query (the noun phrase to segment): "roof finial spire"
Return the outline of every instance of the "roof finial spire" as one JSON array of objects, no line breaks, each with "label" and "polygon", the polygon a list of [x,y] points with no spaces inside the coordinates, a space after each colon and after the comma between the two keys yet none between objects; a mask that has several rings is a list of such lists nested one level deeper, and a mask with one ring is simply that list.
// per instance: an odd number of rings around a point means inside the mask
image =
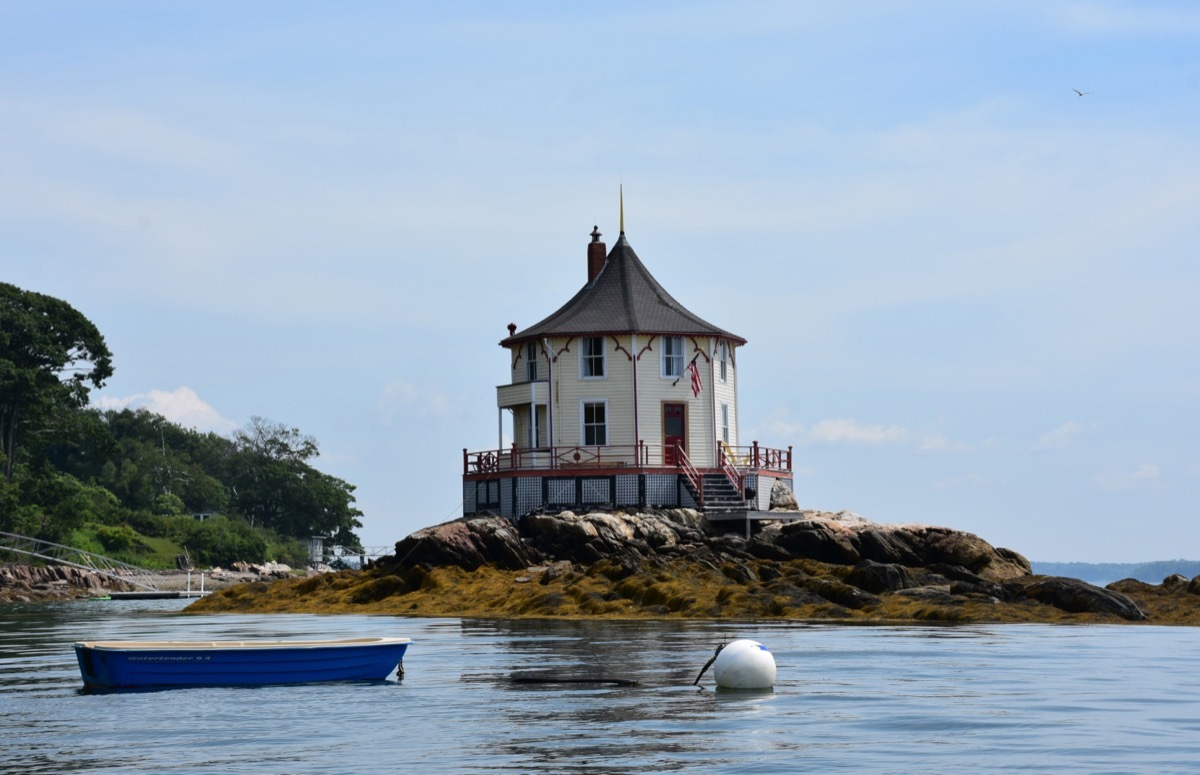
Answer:
[{"label": "roof finial spire", "polygon": [[625,230],[624,225],[623,192],[623,183],[620,186],[620,234],[624,234]]}]

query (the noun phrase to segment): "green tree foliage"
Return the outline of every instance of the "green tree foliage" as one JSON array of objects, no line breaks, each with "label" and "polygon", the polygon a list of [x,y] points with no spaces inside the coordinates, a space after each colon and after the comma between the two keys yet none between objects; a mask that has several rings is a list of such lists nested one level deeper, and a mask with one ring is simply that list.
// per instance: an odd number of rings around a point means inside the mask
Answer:
[{"label": "green tree foliage", "polygon": [[361,527],[351,484],[312,468],[319,451],[315,440],[296,429],[257,417],[230,437],[187,429],[145,410],[101,411],[85,407],[90,387],[100,387],[112,373],[111,357],[97,328],[65,302],[0,283],[0,498],[0,530],[63,542],[73,537],[125,556],[147,551],[170,557],[170,545],[186,547],[195,561],[226,564],[239,560],[258,563],[273,555],[304,559],[306,538],[318,533],[346,546],[359,544],[353,529]]},{"label": "green tree foliage", "polygon": [[[38,466],[22,465],[14,490],[20,485],[21,501],[38,504],[33,513],[25,513],[22,523],[32,534],[53,540],[70,535],[86,524],[128,525],[143,535],[170,538],[202,556],[227,556],[231,546],[252,553],[239,558],[253,563],[264,560],[260,543],[231,539],[212,549],[217,527],[245,523],[248,529],[266,530],[278,536],[275,546],[316,535],[327,536],[330,542],[350,546],[360,544],[354,530],[361,527],[361,511],[354,507],[354,486],[309,465],[318,452],[317,441],[294,428],[255,417],[248,426],[227,437],[186,429],[145,410],[102,411],[87,409],[71,411],[82,416],[61,423],[81,431],[73,440],[61,437],[40,445]],[[226,518],[201,529],[192,514],[221,515]]]},{"label": "green tree foliage", "polygon": [[177,539],[188,551],[194,562],[200,565],[218,565],[227,566],[238,561],[257,563],[265,561],[267,553],[267,541],[263,533],[255,530],[243,521],[215,515],[202,521],[190,520],[180,520],[183,534]]},{"label": "green tree foliage", "polygon": [[78,455],[81,465],[71,470],[82,478],[92,478],[113,492],[129,508],[150,510],[156,513],[172,513],[165,504],[175,504],[176,513],[222,513],[228,509],[229,489],[223,481],[223,462],[232,447],[229,440],[212,433],[202,433],[179,426],[158,415],[139,409],[106,412],[99,415],[116,449],[116,455],[85,453]]},{"label": "green tree foliage", "polygon": [[233,439],[234,450],[228,461],[228,480],[231,484],[233,509],[244,516],[251,524],[266,527],[285,535],[299,537],[322,535],[330,537],[334,543],[353,545],[358,542],[352,531],[362,525],[358,518],[363,515],[354,505],[353,486],[337,478],[314,470],[307,461],[318,454],[317,441],[293,428],[254,416],[249,426],[235,433]]},{"label": "green tree foliage", "polygon": [[90,387],[101,387],[112,374],[111,355],[98,329],[84,316],[64,301],[0,282],[0,454],[4,459],[4,480],[12,482],[18,447],[29,434],[50,431],[65,409],[82,407],[87,401]]}]

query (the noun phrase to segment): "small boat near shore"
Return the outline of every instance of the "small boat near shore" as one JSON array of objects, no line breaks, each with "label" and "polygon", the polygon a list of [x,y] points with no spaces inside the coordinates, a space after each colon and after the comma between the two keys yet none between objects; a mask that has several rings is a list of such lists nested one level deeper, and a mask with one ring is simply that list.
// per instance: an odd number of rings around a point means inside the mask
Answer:
[{"label": "small boat near shore", "polygon": [[409,638],[371,637],[335,640],[149,641],[95,641],[75,642],[74,647],[85,687],[97,689],[205,686],[243,686],[338,681],[369,681],[386,679],[394,670],[403,675],[402,659],[410,642]]}]

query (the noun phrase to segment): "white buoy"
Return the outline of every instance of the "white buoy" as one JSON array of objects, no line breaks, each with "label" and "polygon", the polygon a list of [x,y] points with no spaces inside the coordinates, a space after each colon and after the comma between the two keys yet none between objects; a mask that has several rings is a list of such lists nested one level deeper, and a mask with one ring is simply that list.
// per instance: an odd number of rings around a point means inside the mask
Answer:
[{"label": "white buoy", "polygon": [[714,659],[714,675],[718,687],[730,689],[768,689],[773,686],[776,676],[776,664],[770,651],[761,643],[746,638],[729,642]]}]

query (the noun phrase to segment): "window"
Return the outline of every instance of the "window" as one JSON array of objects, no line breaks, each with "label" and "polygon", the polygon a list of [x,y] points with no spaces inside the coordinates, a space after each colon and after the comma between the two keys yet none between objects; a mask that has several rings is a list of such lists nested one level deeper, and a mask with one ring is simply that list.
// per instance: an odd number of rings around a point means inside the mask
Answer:
[{"label": "window", "polygon": [[582,337],[581,364],[581,378],[603,378],[605,374],[605,365],[604,342],[603,337]]},{"label": "window", "polygon": [[607,406],[605,401],[585,401],[582,405],[582,432],[583,446],[602,446],[607,444]]},{"label": "window", "polygon": [[720,341],[718,352],[719,370],[719,378],[722,383],[727,381],[728,345],[726,341]]},{"label": "window", "polygon": [[531,407],[533,411],[528,414],[529,419],[523,437],[528,448],[537,449],[545,446],[546,430],[546,406]]},{"label": "window", "polygon": [[682,377],[684,360],[683,343],[683,338],[676,336],[664,336],[663,340],[662,359],[662,377]]},{"label": "window", "polygon": [[728,444],[730,439],[729,430],[729,405],[724,403],[721,406],[721,431],[722,441],[726,444]]},{"label": "window", "polygon": [[526,367],[526,380],[532,382],[538,380],[538,355],[536,342],[527,342],[525,347]]}]

